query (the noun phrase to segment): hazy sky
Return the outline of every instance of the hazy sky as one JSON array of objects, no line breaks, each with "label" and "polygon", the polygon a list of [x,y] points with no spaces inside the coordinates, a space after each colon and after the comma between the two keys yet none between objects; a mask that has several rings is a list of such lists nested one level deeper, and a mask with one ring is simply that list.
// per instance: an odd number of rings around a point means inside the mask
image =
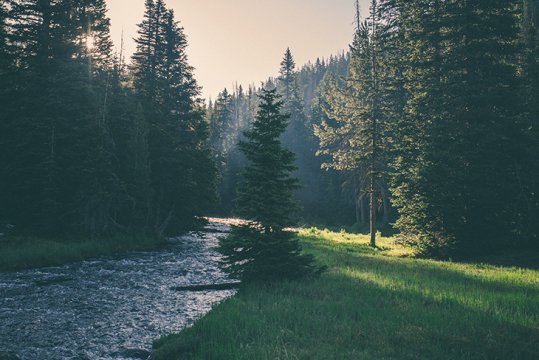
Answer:
[{"label": "hazy sky", "polygon": [[[240,84],[258,83],[268,77],[277,75],[279,64],[286,48],[290,47],[298,66],[318,57],[327,57],[347,49],[353,35],[354,0],[166,0],[167,6],[174,9],[176,17],[185,29],[189,43],[188,52],[190,64],[196,68],[195,77],[203,88],[203,96],[215,98],[216,94],[226,87],[230,88],[236,81]],[[107,0],[112,26],[113,41],[119,46],[122,32],[124,32],[125,50],[128,54],[132,53],[135,45],[132,39],[136,36],[137,24],[141,21],[144,10],[144,0]],[[366,14],[368,0],[360,0]]]}]

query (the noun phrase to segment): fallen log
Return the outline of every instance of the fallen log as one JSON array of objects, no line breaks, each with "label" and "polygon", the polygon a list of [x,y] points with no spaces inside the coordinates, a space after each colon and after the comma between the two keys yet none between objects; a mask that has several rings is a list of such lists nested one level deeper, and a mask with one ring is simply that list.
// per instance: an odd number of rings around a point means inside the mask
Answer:
[{"label": "fallen log", "polygon": [[176,291],[196,291],[219,290],[227,290],[236,289],[240,286],[240,282],[229,282],[231,283],[208,284],[197,284],[181,286],[171,287],[171,290]]}]

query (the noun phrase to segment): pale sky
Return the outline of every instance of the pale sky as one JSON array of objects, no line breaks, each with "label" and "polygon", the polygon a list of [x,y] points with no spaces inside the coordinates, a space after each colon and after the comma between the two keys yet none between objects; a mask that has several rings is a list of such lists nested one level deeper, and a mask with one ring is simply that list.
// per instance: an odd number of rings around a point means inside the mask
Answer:
[{"label": "pale sky", "polygon": [[[226,87],[230,89],[235,82],[244,86],[253,83],[257,84],[271,76],[276,76],[285,49],[290,46],[298,67],[319,57],[328,57],[346,50],[352,39],[354,27],[354,0],[166,0],[167,7],[174,9],[176,17],[184,28],[188,39],[189,64],[195,67],[195,76],[198,82],[203,88],[203,98],[216,97],[217,93]],[[137,25],[141,20],[144,12],[144,0],[107,0],[112,26],[112,36],[115,43],[119,48],[122,30],[124,34],[124,47],[127,55],[131,55],[135,47],[133,39],[136,35]],[[363,14],[367,13],[369,0],[361,0]]]}]

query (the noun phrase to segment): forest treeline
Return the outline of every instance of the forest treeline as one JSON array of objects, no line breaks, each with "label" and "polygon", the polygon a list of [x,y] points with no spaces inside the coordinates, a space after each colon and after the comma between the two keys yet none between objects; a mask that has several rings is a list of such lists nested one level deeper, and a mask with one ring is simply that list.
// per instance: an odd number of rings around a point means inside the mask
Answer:
[{"label": "forest treeline", "polygon": [[356,9],[357,26],[349,52],[297,68],[289,48],[280,63],[280,75],[256,87],[227,89],[205,106],[186,55],[187,42],[183,30],[163,0],[146,0],[144,18],[140,21],[136,53],[129,59],[112,49],[105,0],[3,0],[0,4],[0,222],[3,231],[45,237],[80,235],[98,237],[117,232],[171,234],[192,226],[197,217],[212,212],[223,215],[234,214],[236,193],[246,161],[236,145],[253,123],[262,89],[275,88],[283,98],[283,110],[290,115],[289,126],[282,136],[283,145],[296,154],[296,173],[303,186],[294,194],[304,210],[299,214],[307,222],[334,224],[355,224],[358,230],[395,228],[402,238],[425,254],[445,257],[477,254],[484,251],[538,245],[539,221],[539,24],[538,0],[372,0],[370,9]]},{"label": "forest treeline", "polygon": [[[260,87],[276,87],[284,100],[284,110],[291,115],[289,127],[281,140],[296,155],[297,175],[303,186],[295,195],[303,207],[302,216],[307,221],[334,223],[357,223],[357,229],[368,229],[371,217],[381,226],[393,225],[400,233],[400,238],[424,254],[442,257],[476,255],[483,252],[538,246],[539,225],[539,1],[481,0],[476,1],[436,0],[372,0],[369,11],[362,15],[357,2],[357,27],[349,54],[308,65],[296,70],[291,50],[285,51],[278,78],[269,80]],[[209,107],[207,112],[218,171],[219,212],[230,214],[244,161],[236,145],[253,119],[258,89],[237,87],[232,91],[224,90]],[[369,217],[369,206],[375,210]]]},{"label": "forest treeline", "polygon": [[209,129],[204,118],[204,105],[200,98],[200,91],[186,56],[186,38],[173,13],[162,0],[146,0],[144,18],[138,26],[137,49],[128,65],[122,50],[115,54],[111,40],[105,0],[1,0],[0,10],[0,223],[13,233],[43,237],[74,236],[104,236],[117,232],[146,233],[160,235],[177,232],[192,225],[198,215],[204,215],[214,196],[215,168],[208,144]]},{"label": "forest treeline", "polygon": [[312,222],[336,224],[354,223],[354,186],[346,181],[346,175],[333,171],[321,171],[323,160],[316,155],[320,145],[314,134],[312,124],[317,122],[322,112],[319,88],[325,77],[331,74],[339,78],[348,75],[349,57],[347,53],[331,57],[327,60],[319,59],[313,63],[309,63],[298,70],[291,51],[287,49],[281,65],[279,78],[271,78],[265,81],[259,86],[250,85],[246,90],[240,85],[231,90],[225,89],[213,100],[208,101],[207,118],[210,125],[211,141],[218,170],[218,190],[219,200],[214,210],[217,215],[228,216],[234,213],[236,208],[236,192],[242,178],[242,169],[248,164],[238,148],[238,143],[243,137],[243,132],[249,129],[254,122],[259,104],[259,96],[263,89],[275,88],[283,98],[283,112],[290,114],[289,125],[282,139],[284,145],[296,155],[296,164],[298,168],[294,175],[300,180],[301,188],[294,193],[302,208],[300,215],[307,221]]}]

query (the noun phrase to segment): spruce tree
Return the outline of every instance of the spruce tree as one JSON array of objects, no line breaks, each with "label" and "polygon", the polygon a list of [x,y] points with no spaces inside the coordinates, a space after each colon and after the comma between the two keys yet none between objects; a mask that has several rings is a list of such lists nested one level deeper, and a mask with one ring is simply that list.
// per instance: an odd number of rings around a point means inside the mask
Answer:
[{"label": "spruce tree", "polygon": [[90,71],[103,70],[107,69],[111,67],[112,53],[113,44],[110,38],[110,20],[107,16],[107,9],[105,0],[76,0],[74,8],[77,18],[77,28],[79,47],[82,52],[80,56],[84,57],[89,60]]},{"label": "spruce tree", "polygon": [[523,204],[520,225],[523,235],[531,239],[535,244],[539,246],[539,225],[536,220],[539,216],[539,159],[537,155],[539,151],[539,103],[537,99],[539,92],[539,1],[527,0],[523,4],[522,11],[521,78],[521,96],[523,100],[523,126],[526,131],[526,154],[521,158],[520,175],[520,185],[523,189],[522,196]]},{"label": "spruce tree", "polygon": [[[2,99],[2,109],[0,109],[0,203],[5,204],[9,195],[7,191],[7,183],[6,185],[7,175],[3,173],[7,168],[9,155],[8,154],[10,149],[6,146],[10,135],[10,130],[7,126],[7,119],[8,113],[7,108],[11,100],[8,96],[13,85],[13,67],[11,55],[9,49],[8,34],[9,36],[8,21],[8,10],[4,3],[0,3],[0,99]],[[8,221],[7,216],[8,210],[4,207],[0,206],[0,228],[3,223]]]},{"label": "spruce tree", "polygon": [[426,195],[428,183],[424,180],[422,167],[426,165],[426,143],[429,138],[429,126],[438,120],[442,110],[436,106],[436,99],[442,95],[441,87],[441,39],[442,27],[441,23],[443,11],[440,1],[413,1],[401,4],[402,8],[400,20],[403,28],[405,41],[400,45],[404,52],[406,97],[405,112],[399,119],[395,127],[396,137],[393,167],[392,190],[394,197],[394,203],[399,210],[400,216],[396,224],[403,233],[403,239],[423,249],[435,247],[445,248],[451,245],[452,239],[442,237],[440,233],[436,242],[424,234],[433,233],[440,229],[436,213],[429,205]]},{"label": "spruce tree", "polygon": [[331,161],[326,162],[325,166],[331,168],[352,173],[350,177],[354,183],[356,202],[361,206],[365,195],[369,196],[371,246],[376,247],[377,217],[380,199],[383,205],[386,222],[389,211],[389,199],[386,176],[391,139],[389,135],[389,128],[397,110],[394,105],[393,87],[389,85],[392,79],[390,70],[392,63],[384,60],[390,57],[382,53],[383,47],[382,37],[384,28],[382,27],[381,14],[377,1],[371,1],[369,21],[358,22],[353,45],[351,51],[350,72],[345,85],[341,89],[335,80],[329,82],[325,95],[328,106],[326,110],[331,121],[325,121],[315,128],[322,148],[319,154],[331,156]]},{"label": "spruce tree", "polygon": [[[9,115],[6,122],[13,135],[8,144],[8,148],[20,147],[21,151],[9,159],[7,166],[6,186],[11,194],[6,201],[11,210],[11,218],[19,231],[39,235],[73,234],[98,235],[111,231],[110,221],[115,208],[119,189],[116,177],[112,170],[112,146],[106,118],[107,99],[104,78],[92,70],[87,39],[93,36],[92,31],[82,31],[81,28],[94,29],[94,23],[108,23],[103,9],[85,20],[81,15],[100,1],[69,2],[61,1],[13,0],[11,4],[10,15],[14,29],[11,35],[17,66],[17,86],[12,88],[8,95],[13,99],[11,103],[18,116]],[[110,50],[95,47],[92,53],[110,59]],[[108,28],[104,27],[102,33],[104,38],[108,38]]]},{"label": "spruce tree", "polygon": [[290,48],[287,48],[284,55],[283,59],[280,65],[280,76],[281,74],[280,80],[282,81],[284,90],[284,97],[286,103],[292,94],[296,83],[295,80],[295,62],[292,55]]},{"label": "spruce tree", "polygon": [[212,107],[211,113],[208,114],[208,121],[210,125],[211,133],[210,137],[215,160],[218,168],[218,205],[216,209],[217,213],[222,216],[229,216],[233,213],[234,207],[234,202],[240,170],[244,163],[244,159],[239,150],[237,144],[242,132],[246,129],[251,122],[248,106],[248,101],[241,86],[231,94],[226,89],[220,93]]},{"label": "spruce tree", "polygon": [[166,232],[176,232],[191,225],[197,216],[202,215],[214,198],[214,187],[215,169],[210,155],[208,139],[209,133],[208,125],[204,120],[203,108],[199,98],[200,90],[193,76],[193,68],[188,64],[186,52],[187,42],[182,28],[177,24],[173,11],[167,10],[163,0],[147,0],[144,19],[139,26],[139,36],[136,40],[138,49],[133,56],[133,73],[136,92],[148,124],[148,143],[150,178],[152,191],[151,204],[151,222],[155,232],[160,235]]},{"label": "spruce tree", "polygon": [[117,172],[114,166],[116,158],[114,139],[111,130],[111,120],[108,116],[109,108],[111,104],[111,91],[113,74],[112,63],[112,42],[110,38],[110,21],[106,14],[106,4],[104,0],[80,0],[72,5],[72,11],[75,15],[75,41],[78,45],[76,50],[78,63],[88,76],[87,84],[92,101],[92,106],[88,111],[88,131],[85,137],[93,139],[93,143],[81,152],[85,154],[83,171],[91,175],[86,177],[82,182],[78,195],[81,211],[83,230],[92,235],[100,235],[109,234],[116,230],[115,217],[124,202],[128,201],[127,195],[123,189]]},{"label": "spruce tree", "polygon": [[109,103],[106,116],[110,127],[110,131],[114,148],[114,171],[118,177],[122,191],[121,193],[122,201],[115,217],[116,225],[123,229],[133,230],[137,232],[147,232],[149,227],[148,220],[150,213],[150,188],[148,152],[148,124],[145,118],[144,113],[132,89],[122,86],[122,82],[126,82],[126,76],[122,71],[122,66],[118,59],[110,78]]},{"label": "spruce tree", "polygon": [[[458,173],[465,176],[461,184],[464,189],[462,199],[452,202],[456,188],[443,188],[448,182],[440,182],[443,190],[435,193],[434,200],[444,204],[445,224],[455,235],[459,254],[467,255],[482,252],[487,246],[493,249],[507,246],[516,240],[513,232],[517,214],[521,205],[518,197],[521,190],[516,185],[519,175],[514,163],[525,153],[522,126],[517,123],[520,110],[518,94],[517,57],[518,24],[515,11],[517,0],[484,0],[473,3],[453,2],[448,10],[453,27],[449,34],[456,41],[443,70],[447,77],[447,108],[456,121],[452,125],[461,131],[467,129],[460,136],[459,147],[451,154],[451,147],[446,147],[448,156],[453,157],[457,154],[460,159],[453,164],[464,171]],[[445,160],[438,157],[440,141],[431,152],[435,163],[440,164]],[[436,136],[447,138],[446,127],[435,131]],[[449,179],[455,178],[455,173],[449,174]],[[438,169],[434,169],[436,176],[440,176]],[[460,207],[457,211],[452,207],[456,204]],[[457,39],[466,39],[462,43]]]},{"label": "spruce tree", "polygon": [[216,162],[220,172],[222,172],[226,162],[227,153],[230,149],[231,143],[229,139],[234,127],[233,118],[235,109],[234,106],[234,99],[227,89],[225,89],[220,93],[219,93],[212,109],[211,116],[209,117],[210,129],[210,141],[214,154]]},{"label": "spruce tree", "polygon": [[213,164],[209,155],[208,132],[198,88],[185,55],[186,39],[172,12],[166,9],[163,1],[148,1],[147,19],[151,26],[141,29],[138,52],[135,56],[135,92],[126,85],[132,78],[123,73],[123,61],[113,58],[105,0],[10,0],[7,7],[3,1],[0,7],[0,92],[7,105],[0,109],[0,148],[1,202],[0,221],[13,224],[18,233],[42,236],[104,236],[119,230],[144,230],[150,226],[160,234],[168,223],[170,231],[177,231],[179,224],[188,225],[195,215],[202,214],[213,197]]},{"label": "spruce tree", "polygon": [[283,103],[279,100],[276,90],[263,90],[259,110],[252,129],[245,133],[246,140],[239,143],[240,148],[250,162],[244,173],[245,183],[240,187],[238,200],[239,206],[239,215],[263,225],[265,233],[269,234],[274,231],[279,231],[288,226],[294,225],[294,218],[293,214],[296,206],[292,199],[292,191],[299,186],[297,179],[290,178],[290,172],[294,170],[294,154],[287,150],[282,148],[279,138],[288,125],[289,116],[281,113]]},{"label": "spruce tree", "polygon": [[245,133],[246,140],[240,142],[240,148],[246,157],[249,163],[244,172],[244,180],[238,191],[238,212],[248,223],[233,230],[230,236],[220,241],[220,251],[224,255],[225,271],[246,281],[263,281],[299,277],[313,271],[312,257],[299,254],[301,250],[297,240],[285,228],[295,224],[295,213],[297,206],[292,197],[294,191],[298,186],[298,181],[290,175],[294,168],[294,154],[282,147],[280,137],[288,125],[288,116],[281,113],[283,103],[274,89],[263,91],[260,97],[261,103],[251,130]]},{"label": "spruce tree", "polygon": [[0,3],[0,75],[3,75],[7,73],[12,64],[11,63],[12,58],[9,49],[8,35],[9,31],[8,26],[8,10],[4,3]]},{"label": "spruce tree", "polygon": [[315,200],[311,195],[317,191],[317,174],[319,170],[319,162],[315,155],[317,146],[313,132],[312,125],[306,115],[306,108],[299,83],[299,74],[296,70],[295,63],[291,50],[288,47],[285,52],[281,63],[280,74],[278,81],[279,92],[283,95],[283,107],[284,111],[290,114],[290,123],[282,137],[283,144],[296,154],[296,163],[298,168],[294,174],[299,179],[302,184],[301,188],[294,192],[294,196],[304,209],[303,213],[312,211],[314,206]]},{"label": "spruce tree", "polygon": [[[13,41],[16,45],[15,52],[19,69],[18,86],[13,89],[11,106],[18,109],[16,118],[12,113],[7,120],[12,134],[12,139],[8,146],[14,149],[18,146],[22,149],[12,157],[7,165],[8,169],[7,186],[12,197],[9,198],[6,205],[11,209],[11,219],[19,231],[41,234],[58,233],[63,226],[69,227],[71,219],[67,219],[64,214],[74,214],[73,209],[67,205],[61,214],[62,203],[71,198],[71,191],[77,186],[73,180],[65,190],[64,200],[59,197],[59,180],[63,178],[71,180],[69,176],[62,177],[58,176],[70,162],[62,162],[65,147],[69,147],[68,141],[75,138],[69,135],[68,110],[79,111],[74,104],[81,105],[80,101],[66,101],[65,94],[69,97],[83,95],[78,77],[80,68],[73,62],[76,46],[73,41],[74,23],[64,3],[56,1],[18,0],[11,3],[11,15],[14,26]],[[74,118],[83,122],[85,112]],[[60,138],[64,144],[59,144]],[[84,126],[76,128],[82,130]]]},{"label": "spruce tree", "polygon": [[514,89],[518,88],[516,66],[516,3],[512,1],[477,1],[473,2],[416,0],[401,3],[406,67],[404,74],[406,91],[406,112],[398,126],[397,154],[394,188],[395,202],[401,214],[397,224],[405,238],[425,253],[441,256],[474,254],[487,247],[493,249],[512,239],[514,226],[519,213],[517,164],[522,155],[523,131],[517,121],[519,100]]}]

